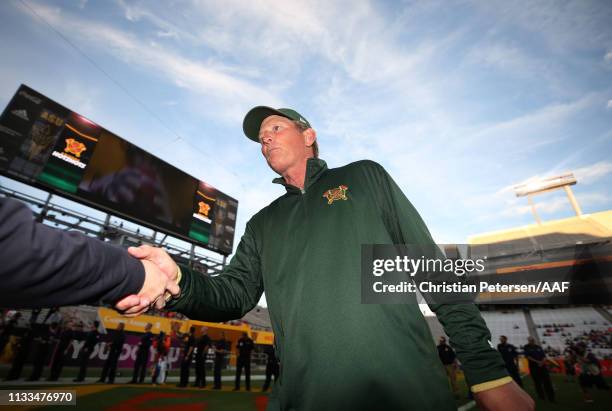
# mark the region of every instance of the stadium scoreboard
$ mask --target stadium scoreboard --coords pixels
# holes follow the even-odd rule
[[[59,104],[25,85],[21,85],[0,117],[0,173],[17,180],[70,198],[103,211],[194,243],[224,255],[232,253],[238,204],[236,200],[207,184],[187,174],[91,121]]]

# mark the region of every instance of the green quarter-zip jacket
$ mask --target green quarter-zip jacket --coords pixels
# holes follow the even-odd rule
[[[455,409],[454,401],[429,329],[417,304],[361,304],[361,244],[432,244],[433,240],[418,213],[381,165],[371,161],[360,161],[335,169],[327,169],[325,161],[312,158],[307,163],[304,190],[288,185],[281,177],[273,180],[286,186],[286,193],[252,217],[231,261],[219,276],[203,276],[184,269],[180,285],[183,295],[169,306],[196,320],[223,321],[240,318],[257,304],[264,288],[282,371],[270,398],[269,409],[296,410],[436,410]],[[469,384],[473,385],[507,376],[501,356],[489,345],[490,334],[476,307],[472,304],[440,305],[429,307],[436,313],[461,361]]]

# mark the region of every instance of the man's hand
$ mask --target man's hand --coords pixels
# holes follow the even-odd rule
[[[144,245],[139,247],[132,247],[128,248],[129,254],[136,258],[140,259],[143,263],[152,263],[160,269],[172,283],[175,285],[178,273],[178,267],[172,259],[163,249],[152,247],[148,245]],[[114,307],[127,316],[137,316],[147,311],[153,301],[148,297],[140,293],[137,295],[130,295],[119,301]],[[165,302],[163,294],[157,301],[161,300]],[[173,296],[179,295],[171,293]]]
[[[153,247],[148,245],[143,245],[139,247],[128,247],[128,253],[134,257],[139,259],[142,261],[148,261],[154,263],[163,272],[164,272],[169,279],[176,281],[178,273],[178,266],[167,253],[167,252],[160,248]]]
[[[136,316],[141,314],[148,310],[152,304],[159,309],[163,308],[165,304],[165,294],[167,290],[173,297],[179,294],[180,290],[174,279],[170,279],[159,267],[149,260],[145,259],[141,261],[145,270],[145,281],[138,295],[131,295],[123,299],[116,304],[115,308],[127,316]]]
[[[474,393],[474,397],[481,410],[486,411],[533,411],[535,408],[535,404],[532,398],[513,381],[492,389]]]

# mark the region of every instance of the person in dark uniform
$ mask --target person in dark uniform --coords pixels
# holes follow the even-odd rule
[[[251,354],[254,348],[254,343],[247,333],[243,331],[242,337],[237,342],[237,349],[238,353],[236,369],[235,386],[234,391],[238,391],[240,388],[240,380],[243,367],[245,371],[245,382],[246,390],[250,392],[250,376],[251,358]]]
[[[87,369],[91,354],[93,351],[100,338],[100,335],[98,331],[99,321],[94,321],[94,322],[90,330],[85,334],[84,343],[79,356],[80,367],[78,376],[73,382],[80,382],[84,381],[86,377]]]
[[[198,339],[196,344],[195,365],[195,369],[196,379],[193,387],[197,387],[201,388],[206,386],[206,361],[208,350],[211,345],[211,341],[207,333],[207,327],[201,327],[201,335]]]
[[[276,382],[279,372],[279,365],[278,360],[275,355],[274,346],[270,345],[264,348],[264,352],[267,356],[266,365],[266,378],[264,384],[262,388],[262,392],[268,391],[271,381],[273,375],[274,381]]]
[[[59,339],[56,345],[53,353],[48,381],[57,381],[60,377],[64,362],[65,356],[72,341],[81,331],[78,326],[75,327],[73,323],[68,323],[62,330],[59,335]]]
[[[524,354],[528,361],[530,373],[532,377],[537,394],[540,399],[546,399],[551,402],[555,402],[555,397],[549,373],[546,367],[546,355],[541,346],[537,345],[533,337],[528,337],[528,343],[523,348]]]
[[[33,362],[33,367],[31,375],[27,380],[30,381],[38,381],[42,375],[45,364],[49,356],[49,352],[53,342],[57,340],[59,332],[59,325],[55,322],[49,325],[45,325],[43,324],[36,328],[35,347],[35,356]]]
[[[438,351],[439,357],[445,369],[451,385],[453,393],[457,396],[457,390],[456,377],[457,371],[456,356],[455,352],[446,342],[446,338],[443,336],[441,336],[437,347]]]
[[[225,358],[230,348],[228,341],[226,341],[224,332],[221,332],[221,339],[216,342],[214,348],[215,348],[214,369],[214,389],[221,389],[221,371],[225,362]]]
[[[108,376],[108,383],[113,385],[115,377],[118,359],[122,351],[123,345],[125,341],[124,327],[124,323],[122,322],[118,324],[118,327],[113,337],[109,351],[108,356],[103,368],[101,376],[98,382],[105,382]]]
[[[134,365],[133,377],[130,383],[134,384],[139,383],[143,383],[147,367],[150,350],[152,344],[153,336],[151,331],[152,327],[152,323],[147,323],[145,327],[145,332],[140,341],[138,345],[138,349],[136,359]]]
[[[586,403],[590,403],[594,402],[591,396],[590,391],[594,386],[600,390],[610,390],[610,388],[607,384],[602,375],[600,362],[593,353],[588,351],[586,346],[584,343],[580,343],[575,346],[576,360],[581,364],[581,371],[578,380],[583,393],[583,398]]]
[[[16,350],[17,350],[10,369],[8,374],[5,380],[16,380],[20,378],[22,373],[23,367],[30,353],[33,339],[34,337],[34,333],[31,327],[27,327],[24,332],[17,344]]]
[[[192,326],[188,334],[183,335],[182,339],[183,345],[183,355],[181,363],[180,380],[178,387],[187,387],[189,380],[189,371],[191,364],[193,360],[193,355],[196,343],[195,328],[196,327]]]
[[[497,348],[501,355],[505,363],[507,369],[510,375],[521,388],[523,386],[518,367],[518,354],[515,346],[511,344],[507,343],[507,337],[503,335],[500,338],[500,344],[498,344]]]

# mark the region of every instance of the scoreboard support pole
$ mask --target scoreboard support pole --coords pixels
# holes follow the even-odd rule
[[[53,194],[52,193],[48,193],[48,195],[42,208],[40,213],[39,214],[36,219],[37,222],[42,223],[46,217],[46,216],[48,212],[50,203],[53,196]]]

